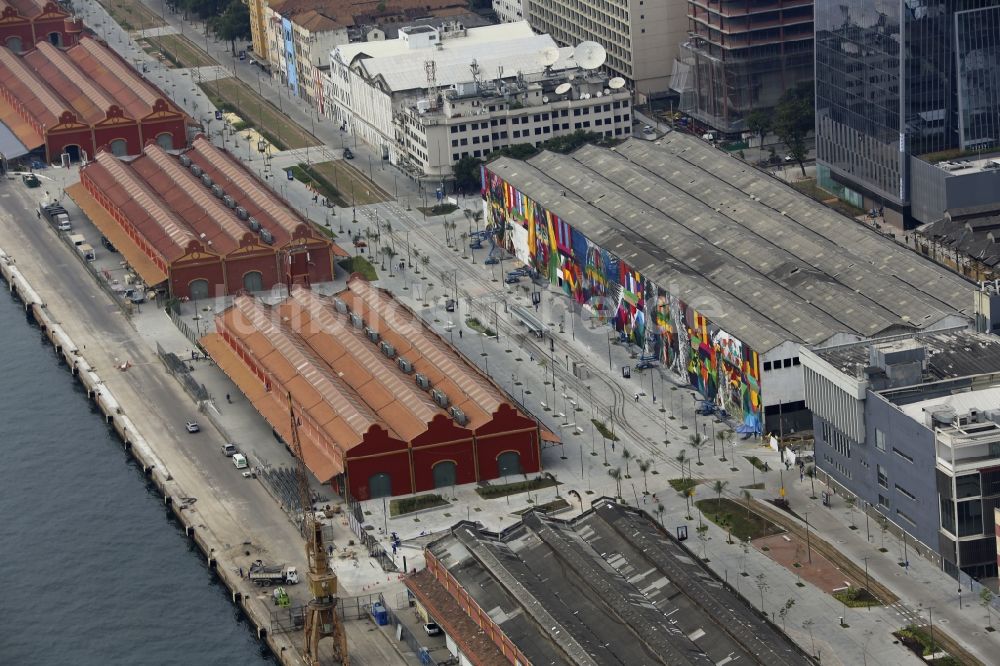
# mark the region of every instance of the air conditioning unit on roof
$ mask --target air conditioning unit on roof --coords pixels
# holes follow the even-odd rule
[[[399,357],[397,360],[397,364],[401,371],[408,374],[413,371],[413,367],[411,362],[403,357]]]
[[[451,415],[457,424],[461,425],[465,425],[468,421],[467,417],[461,409],[457,407],[453,406],[450,410]]]
[[[235,209],[236,214],[238,218],[245,221],[249,218],[248,212],[246,209],[238,205]]]
[[[265,243],[271,245],[274,241],[273,235],[269,231],[265,229],[261,229],[259,233],[261,240]]]
[[[205,173],[201,173],[201,182],[207,187],[211,187],[214,183],[211,177]]]
[[[236,207],[235,201],[233,197],[229,195],[225,195],[222,197],[224,203],[228,208],[232,209]]]
[[[448,397],[444,392],[439,389],[434,389],[432,392],[432,397],[435,403],[439,406],[445,408],[449,406],[450,401]]]
[[[247,220],[249,227],[255,232],[260,231],[261,226],[258,220],[251,215]]]
[[[181,155],[179,159],[180,162],[183,167],[187,168],[191,166],[192,162],[189,156],[185,155]]]
[[[222,198],[225,196],[222,187],[217,184],[213,184],[211,188],[213,194],[218,198]]]
[[[200,177],[203,173],[201,167],[195,164],[191,164],[189,168],[191,173],[196,177]]]
[[[366,327],[365,330],[365,334],[371,342],[376,343],[379,341],[379,336],[378,332],[370,328]]]
[[[387,341],[383,341],[380,346],[382,353],[389,358],[393,358],[395,355],[395,349],[393,345]]]
[[[415,376],[415,381],[417,385],[421,388],[425,390],[430,390],[431,384],[429,378],[422,374],[418,373]]]
[[[337,312],[344,314],[349,311],[347,304],[342,300],[337,297],[334,301],[334,305]]]

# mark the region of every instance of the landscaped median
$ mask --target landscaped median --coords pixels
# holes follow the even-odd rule
[[[392,499],[389,504],[390,517],[395,517],[420,511],[449,505],[448,501],[438,494],[429,493],[415,496]]]
[[[493,484],[480,486],[476,487],[476,492],[484,499],[493,499],[526,492],[538,490],[558,485],[558,482],[553,478],[540,476],[532,479],[516,482],[494,485]]]
[[[704,517],[729,532],[734,539],[741,541],[751,540],[761,537],[778,534],[784,531],[780,526],[758,514],[748,507],[726,498],[719,499],[713,498],[695,501],[695,506],[703,513]]]

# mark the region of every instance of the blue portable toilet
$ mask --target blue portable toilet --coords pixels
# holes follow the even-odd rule
[[[384,626],[388,624],[388,614],[386,609],[381,602],[373,604],[371,611],[377,625]]]

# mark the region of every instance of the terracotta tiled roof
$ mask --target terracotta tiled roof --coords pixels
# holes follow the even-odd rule
[[[467,8],[467,3],[460,0],[385,0],[280,0],[269,5],[276,14],[291,20],[298,15],[314,12],[339,26],[352,27],[360,23],[376,20],[380,17],[392,17],[396,16],[417,17],[430,15],[438,10],[455,7]]]
[[[52,127],[58,124],[60,116],[71,107],[52,92],[37,73],[28,66],[24,60],[5,47],[0,47],[0,86],[6,89],[23,104],[28,114],[36,118],[39,122],[47,127]]]
[[[233,195],[244,208],[274,235],[276,244],[283,245],[298,234],[313,235],[314,233],[308,222],[304,220],[243,166],[224,151],[219,149],[201,135],[193,141],[191,148],[186,154],[213,178],[227,192],[233,191]]]
[[[92,125],[105,119],[108,109],[116,103],[107,93],[96,86],[81,72],[64,52],[48,42],[39,42],[35,50],[26,54],[24,59],[50,88],[57,91],[62,99],[66,100],[79,119]]]
[[[124,111],[126,115],[136,119],[144,118],[154,112],[154,107],[158,100],[166,101],[166,96],[145,80],[130,66],[106,47],[91,38],[85,37],[80,39],[79,43],[68,49],[66,53],[80,71],[80,75],[91,80],[106,91]],[[168,102],[168,110],[177,111]]]
[[[256,244],[257,238],[248,227],[187,169],[183,167],[175,156],[169,154],[156,144],[145,146],[143,155],[130,163],[130,167],[143,177],[188,225],[217,252],[228,253],[239,247],[241,239]]]
[[[46,5],[48,4],[47,0],[0,0],[0,13],[5,6],[15,8],[20,16],[27,18],[33,18],[42,14]],[[56,11],[63,13],[57,4],[55,7]]]
[[[425,569],[405,577],[404,584],[424,606],[430,610],[433,618],[460,647],[468,659],[477,666],[510,666],[510,662],[491,639],[471,618],[466,610],[462,608],[434,576],[431,571]]]
[[[334,19],[314,9],[295,15],[291,18],[292,22],[311,33],[317,33],[330,31],[344,27]]]
[[[366,280],[356,278],[349,281],[347,290],[338,294],[354,311],[360,313],[370,325],[395,346],[398,353],[411,361],[417,371],[427,376],[435,387],[445,392],[455,406],[459,407],[468,416],[468,427],[474,430],[488,422],[499,407],[507,402],[499,389],[477,369],[471,366],[458,352],[425,326],[418,316],[389,294],[369,284]]]
[[[107,151],[100,151],[93,162],[82,168],[81,177],[92,179],[98,187],[123,213],[152,247],[169,262],[185,254],[190,243],[200,241],[181,218],[174,213],[149,185],[144,182],[135,172]]]

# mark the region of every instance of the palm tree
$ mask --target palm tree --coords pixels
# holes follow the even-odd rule
[[[728,481],[716,480],[713,485],[713,490],[717,495],[717,515],[721,510],[721,495],[726,489],[728,485]]]
[[[416,268],[415,273],[420,273],[419,267],[420,261],[421,256],[419,251],[416,247],[412,247],[412,254],[413,258],[416,263]]]
[[[732,432],[728,430],[723,430],[716,433],[716,437],[719,441],[722,449],[722,453],[720,461],[727,461],[726,453],[727,433]]]
[[[419,260],[426,270],[430,262],[430,258],[426,255],[422,255]]]
[[[393,249],[395,255],[395,248],[393,232],[393,228],[391,222],[386,221],[384,225],[386,231],[389,236],[390,242]]]
[[[629,464],[630,460],[633,456],[627,447],[623,447],[622,456],[625,462],[626,467],[625,478],[631,478],[630,475]]]
[[[687,513],[686,517],[688,520],[692,519],[691,514],[691,507],[694,501],[694,498],[696,494],[696,485],[692,484],[684,489],[680,494],[686,499],[686,505]]]
[[[467,242],[468,236],[468,232],[462,232],[460,237],[461,239],[463,250],[463,258],[467,257],[468,244]]]
[[[648,488],[647,477],[647,472],[651,469],[652,465],[652,459],[638,459],[637,462],[639,468],[643,475],[644,487],[644,494],[649,494]]]
[[[385,261],[388,254],[392,249],[388,246],[383,246],[380,250],[380,254],[382,255],[382,259],[381,268],[383,271],[386,270]],[[392,274],[391,267],[390,263],[390,275]]]
[[[696,450],[697,454],[697,463],[700,467],[703,464],[700,457],[700,450],[706,444],[706,439],[701,433],[695,433],[689,436],[687,444]]]
[[[747,507],[747,511],[748,519],[750,516],[750,507],[752,499],[752,494],[748,489],[743,489],[742,494]]]
[[[687,460],[687,456],[686,451],[682,450],[677,454],[676,459],[680,465],[682,475],[681,478],[684,479],[684,467]]]
[[[616,484],[616,497],[620,499],[621,497],[621,469],[617,467],[608,470],[608,474],[615,480]]]

